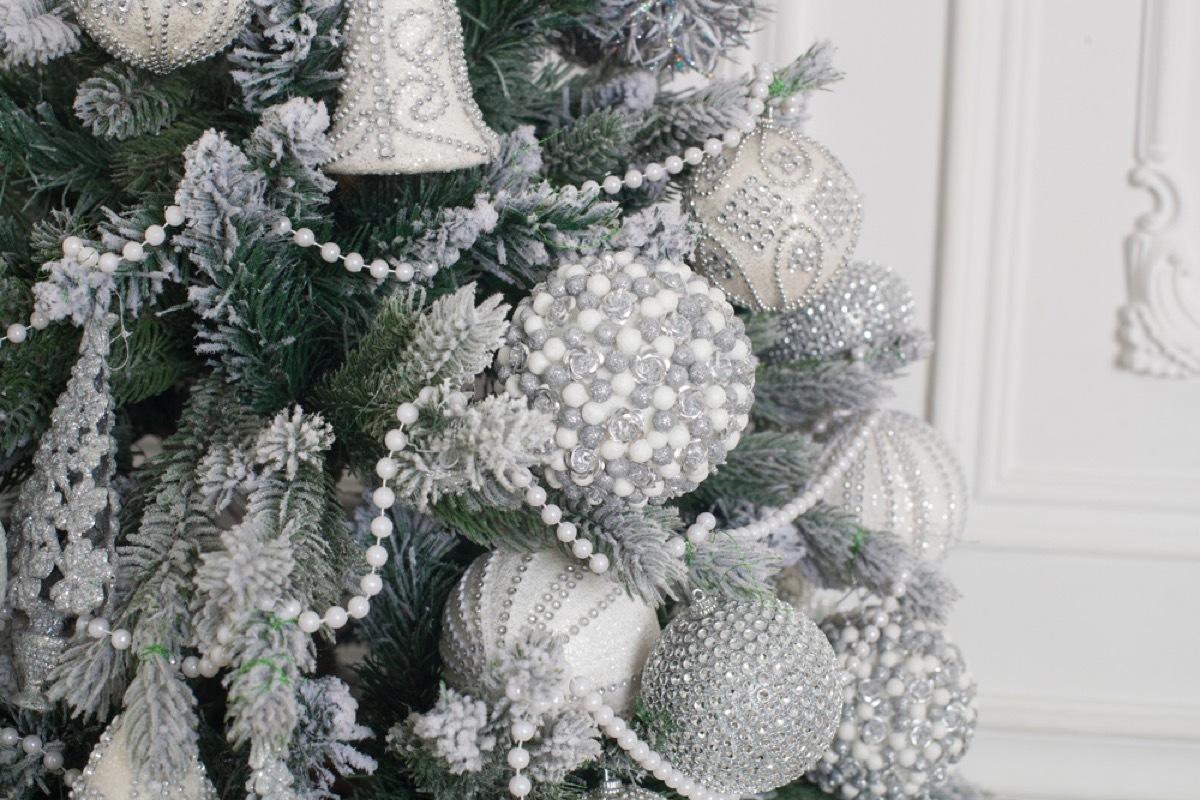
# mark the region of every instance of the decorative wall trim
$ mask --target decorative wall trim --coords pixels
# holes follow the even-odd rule
[[[980,715],[992,729],[1057,734],[1076,734],[1084,731],[1093,736],[1113,736],[1143,739],[1200,742],[1200,707],[1185,705],[1153,705],[1144,701],[1124,702],[1103,698],[1090,699],[1084,698],[1064,699],[1058,696],[1010,693],[988,693],[984,690],[979,697]]]
[[[1189,0],[1144,0],[1134,167],[1128,176],[1132,186],[1149,192],[1153,209],[1137,218],[1125,244],[1128,301],[1119,314],[1120,367],[1136,372],[1161,377],[1200,377],[1200,276],[1190,235],[1191,192],[1178,159],[1178,148],[1189,137],[1184,120],[1188,103],[1186,78],[1189,60],[1192,4]]]

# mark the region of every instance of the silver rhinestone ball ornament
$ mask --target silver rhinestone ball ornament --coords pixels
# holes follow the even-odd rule
[[[243,28],[249,18],[249,3],[244,0],[116,0],[73,0],[72,7],[81,26],[103,49],[122,61],[160,73],[167,73],[179,67],[205,59],[224,49]]]
[[[666,729],[655,745],[657,752],[698,783],[716,791],[746,794],[768,791],[789,784],[811,767],[827,749],[841,716],[843,672],[826,637],[808,617],[782,602],[759,603],[703,598],[666,627],[645,665],[641,697],[651,718],[666,720]]]
[[[914,301],[911,291],[890,268],[875,263],[852,261],[836,274],[825,289],[809,303],[794,311],[780,315],[775,322],[779,335],[775,344],[762,354],[764,363],[776,363],[826,359],[838,356],[858,357],[875,348],[886,345],[890,339],[911,330],[914,325]]]
[[[759,311],[784,311],[796,309],[814,298],[846,262],[857,241],[862,213],[856,188],[839,162],[818,144],[796,132],[781,128],[765,119],[735,147],[726,147],[721,154],[698,167],[685,187],[683,203],[702,229],[695,257],[696,270],[718,284],[737,304]]]
[[[477,695],[486,669],[515,644],[524,629],[531,628],[563,636],[563,651],[574,675],[586,679],[616,711],[626,711],[637,691],[639,673],[660,631],[654,608],[629,595],[622,586],[555,551],[525,554],[497,550],[479,557],[468,569],[444,609],[441,648],[446,683],[458,690]]]
[[[968,490],[964,473],[951,448],[937,430],[919,418],[895,410],[881,410],[849,418],[826,443],[817,472],[818,478],[841,463],[845,468],[826,494],[826,502],[840,506],[853,513],[867,530],[893,532],[910,543],[919,558],[932,562],[940,561],[961,536],[965,523]],[[867,443],[846,463],[846,454],[851,443],[864,435]]]
[[[876,798],[883,800],[924,800],[935,787],[944,784],[970,745],[976,725],[976,687],[959,650],[939,627],[911,619],[898,610],[889,615],[877,606],[850,614],[831,617],[822,624],[843,665],[855,678],[845,689],[845,706],[833,745],[808,776],[825,791],[843,799]]]
[[[546,482],[597,505],[615,494],[633,505],[657,502],[694,490],[738,443],[752,404],[756,362],[743,326],[721,291],[680,262],[639,262],[627,251],[562,266],[517,307],[506,345],[498,352],[499,373],[510,396],[528,398],[534,407],[557,417],[555,447],[547,458]]]

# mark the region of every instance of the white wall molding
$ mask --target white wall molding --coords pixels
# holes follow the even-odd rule
[[[979,701],[980,717],[991,729],[1057,734],[1077,734],[1083,731],[1092,736],[1129,737],[1142,739],[1200,742],[1200,707],[1184,704],[1150,704],[1143,700],[1118,701],[1111,698],[1063,698],[1059,696],[1030,693],[989,692],[986,687],[981,690]]]
[[[1187,130],[1186,119],[1193,4],[1190,0],[1144,0],[1134,166],[1129,177],[1131,185],[1150,194],[1153,209],[1137,218],[1133,232],[1125,239],[1128,301],[1119,314],[1120,365],[1133,371],[1161,377],[1200,377],[1200,273],[1196,269],[1192,188],[1179,157],[1183,145],[1198,132]]]

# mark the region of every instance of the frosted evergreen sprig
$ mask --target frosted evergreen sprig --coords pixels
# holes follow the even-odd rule
[[[0,64],[9,69],[18,65],[31,67],[44,64],[78,50],[80,46],[79,28],[69,13],[66,3],[61,0],[10,0],[0,7],[0,53],[4,54]]]
[[[172,124],[185,105],[191,100],[191,91],[186,83],[174,80],[151,80],[144,71],[125,64],[112,63],[103,67],[80,84],[73,106],[76,116],[95,136],[122,141],[138,136],[157,133]]]

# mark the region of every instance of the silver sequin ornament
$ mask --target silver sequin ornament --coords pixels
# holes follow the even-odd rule
[[[888,267],[874,263],[853,261],[840,270],[818,296],[797,310],[781,315],[775,321],[779,335],[776,343],[762,354],[764,363],[773,363],[828,359],[834,357],[855,356],[877,347],[886,346],[898,335],[909,332],[914,326],[914,300],[911,292],[901,279]]]
[[[467,571],[444,609],[441,648],[446,683],[458,690],[478,696],[484,671],[517,642],[523,630],[531,628],[563,636],[563,651],[574,675],[585,678],[615,710],[627,711],[637,690],[639,673],[660,631],[654,608],[629,595],[622,586],[555,551],[525,554],[497,550],[478,558]]]
[[[828,748],[842,711],[842,670],[827,639],[811,620],[794,608],[778,601],[761,603],[703,598],[669,624],[663,632],[643,671],[642,699],[651,718],[670,720],[667,728],[654,744],[655,750],[687,776],[711,790],[739,794],[764,792],[789,784],[811,767]]]
[[[71,800],[176,800],[217,800],[217,793],[206,774],[205,767],[197,760],[193,766],[168,780],[152,780],[139,775],[137,768],[133,765],[127,743],[125,730],[119,715],[110,724],[91,753],[87,764],[70,793]]]
[[[617,778],[606,778],[600,786],[584,795],[584,800],[661,800],[661,796],[655,793],[635,785],[627,785]]]
[[[205,59],[224,49],[246,24],[249,14],[249,3],[245,0],[72,0],[72,7],[81,26],[98,44],[115,57],[133,65],[162,73]]]
[[[464,56],[461,22],[455,0],[351,0],[344,60],[346,74],[341,86],[341,99],[333,119],[331,137],[337,156],[324,169],[331,174],[408,174],[461,169],[486,163],[498,152],[498,138],[484,122],[472,94]]]
[[[858,239],[861,212],[857,191],[840,163],[818,144],[796,132],[778,127],[766,118],[734,148],[726,147],[721,154],[698,167],[685,187],[684,204],[702,228],[696,254],[696,270],[717,284],[738,304],[759,311],[793,310],[810,301],[846,262]]]
[[[512,397],[528,397],[535,408],[557,416],[558,425],[546,475],[547,482],[595,505],[616,495],[632,505],[658,502],[694,490],[738,443],[752,404],[756,362],[743,326],[721,291],[680,262],[639,262],[627,251],[562,266],[517,307],[506,345],[498,353],[499,374]]]
[[[958,540],[964,528],[968,493],[964,473],[952,450],[935,428],[915,417],[895,410],[881,410],[849,418],[826,443],[816,480],[843,458],[851,443],[862,434],[867,442],[825,495],[826,502],[841,506],[855,514],[866,529],[877,531],[890,531],[911,543],[917,557],[938,562]]]
[[[932,789],[945,783],[972,740],[976,724],[975,686],[959,650],[940,628],[908,617],[899,610],[886,615],[878,605],[844,615],[834,616],[821,623],[840,659],[855,678],[846,688],[846,706],[832,746],[808,776],[825,791],[845,800],[870,797],[882,800],[922,800],[929,797]]]
[[[38,711],[48,708],[43,686],[63,644],[66,619],[96,612],[110,596],[114,574],[112,563],[119,522],[119,498],[111,483],[116,473],[116,442],[112,434],[114,403],[109,384],[109,328],[117,318],[99,311],[85,324],[78,360],[53,412],[49,430],[44,434],[33,460],[33,474],[24,482],[10,522],[14,542],[13,577],[8,586],[8,604],[15,610],[14,659],[20,690],[13,703]]]

